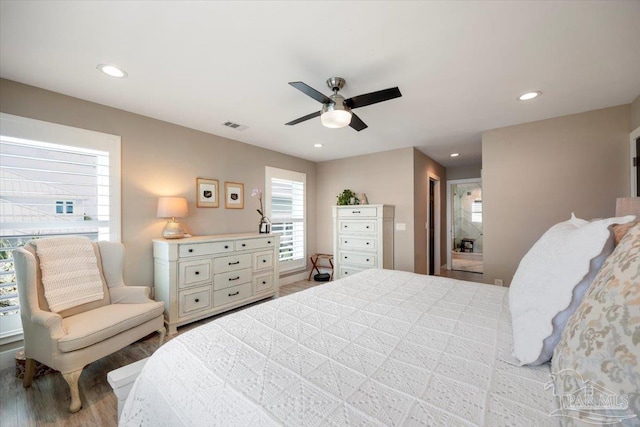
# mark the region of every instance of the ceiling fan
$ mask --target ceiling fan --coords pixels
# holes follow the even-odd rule
[[[339,77],[331,77],[326,82],[328,87],[333,91],[333,95],[328,96],[328,97],[302,82],[289,82],[289,84],[314,99],[323,104],[321,111],[312,113],[287,123],[284,125],[294,125],[313,118],[320,116],[322,124],[326,127],[333,128],[339,128],[350,126],[358,132],[368,127],[358,116],[350,110],[362,107],[403,96],[397,87],[391,88],[357,96],[347,99],[337,93],[346,83],[344,79]]]

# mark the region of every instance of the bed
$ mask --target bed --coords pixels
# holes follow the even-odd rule
[[[501,355],[509,352],[512,345],[512,330],[507,288],[398,271],[371,269],[340,280],[254,306],[203,325],[168,342],[149,359],[131,391],[120,420],[120,426],[286,425],[292,426],[419,425],[558,425],[558,420],[548,416],[555,408],[553,394],[544,388],[550,377],[550,365],[520,367],[504,362]]]

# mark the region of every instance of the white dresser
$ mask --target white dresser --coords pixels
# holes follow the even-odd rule
[[[202,236],[180,239],[153,239],[155,299],[165,303],[165,321],[170,335],[175,334],[178,327],[258,300],[278,295],[279,290],[278,273],[278,257],[279,235],[247,233],[237,234]]]
[[[346,277],[360,271],[372,268],[378,268],[393,269],[394,228],[394,205],[373,205],[333,206],[333,248],[335,268],[338,278]]]

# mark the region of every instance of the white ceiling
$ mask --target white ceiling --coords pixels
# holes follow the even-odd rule
[[[447,167],[475,163],[481,160],[481,134],[483,130],[628,103],[640,93],[640,1],[470,2],[159,2],[1,1],[0,6],[0,73],[2,77],[308,159],[321,161],[405,147],[414,146]],[[404,97],[355,110],[369,127],[363,131],[323,128],[318,118],[291,127],[283,124],[319,109],[321,105],[286,83],[300,80],[326,94],[331,94],[324,81],[330,76],[341,76],[348,82],[341,94],[347,97],[398,86]],[[95,70],[98,63],[116,64],[126,70],[130,77],[118,81]],[[528,90],[543,90],[543,97],[529,102],[518,102],[515,97]],[[248,126],[245,131],[232,130],[221,125],[228,120]],[[460,158],[449,158],[450,152],[461,152]],[[313,148],[314,143],[325,144],[322,149]]]

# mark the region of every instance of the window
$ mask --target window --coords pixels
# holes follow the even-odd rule
[[[83,235],[95,240],[120,241],[120,137],[0,113],[0,317],[0,345],[10,341],[21,332],[17,291],[13,266],[12,251],[34,238],[62,235]]]
[[[482,222],[482,200],[474,200],[472,204],[472,222]]]
[[[279,253],[280,271],[288,271],[306,268],[306,201],[305,197],[306,185],[306,174],[266,166],[265,173],[265,209],[272,224],[272,232],[280,235],[280,249]]]
[[[56,214],[73,214],[74,212],[74,205],[73,201],[69,201],[65,202],[61,201],[56,201]],[[66,210],[65,211],[64,206],[66,206]]]

